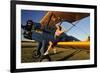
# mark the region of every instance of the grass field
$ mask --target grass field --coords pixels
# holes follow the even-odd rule
[[[55,48],[57,49],[57,53],[55,54],[54,55],[53,50],[50,50],[50,51],[49,55],[52,61],[61,61],[74,60],[72,61],[77,60],[86,60],[90,58],[90,49],[84,49],[84,46],[83,48],[79,48],[75,47],[76,48],[64,46],[63,47],[61,46],[56,46]],[[39,58],[35,58],[31,57],[35,54],[33,53],[36,53],[36,49],[37,43],[31,42],[22,42],[22,44],[21,48],[22,46],[21,51],[21,62],[24,63],[35,62],[39,62],[40,61]]]

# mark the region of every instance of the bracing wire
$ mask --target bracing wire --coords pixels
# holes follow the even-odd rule
[[[82,32],[87,36],[89,36],[89,34],[83,30],[83,29],[76,26],[76,24],[77,24],[82,20],[79,20],[75,23],[71,23],[73,26],[63,32],[68,32],[69,31],[74,27],[79,28],[77,29],[81,29],[82,30],[78,30]]]

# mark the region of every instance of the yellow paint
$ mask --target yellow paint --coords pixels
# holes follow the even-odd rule
[[[87,43],[87,41],[85,42],[59,42],[58,45],[72,45],[70,46],[75,45],[85,45],[83,46],[87,45],[91,45],[90,44],[89,40]]]

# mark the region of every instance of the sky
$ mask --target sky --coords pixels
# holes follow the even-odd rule
[[[31,20],[32,20],[37,23],[41,22],[40,21],[46,13],[46,10],[45,12],[43,11],[37,11],[33,10],[35,11],[31,10],[21,10],[21,23],[22,25],[26,25],[26,21],[30,19]]]
[[[65,22],[62,23],[62,26],[64,30],[69,30],[67,33],[66,31],[67,34],[75,37],[79,39],[80,40],[85,40],[87,37],[88,39],[88,37],[90,34],[90,17],[85,17],[87,18],[84,18],[78,21],[75,25],[74,27],[72,24],[71,23]],[[69,29],[73,26],[73,28],[70,30]]]
[[[85,40],[89,36],[90,33],[90,17],[87,17],[73,23],[73,24],[75,24],[75,26],[73,26],[73,28],[71,30],[69,30],[72,27],[72,24],[67,22],[64,22],[61,25],[64,30],[69,30],[69,31],[65,32],[67,34],[71,36],[73,36],[79,39],[79,40]],[[26,25],[26,22],[29,19],[33,20],[34,22],[39,23],[41,19],[43,18],[43,16],[46,14],[46,11],[35,11],[35,10],[21,10],[21,23],[22,25]],[[76,23],[76,24],[75,24]]]

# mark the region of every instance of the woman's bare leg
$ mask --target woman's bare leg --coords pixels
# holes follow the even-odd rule
[[[47,51],[43,54],[46,55],[48,54],[50,49],[51,49],[52,45],[52,42],[50,40],[49,45]]]

